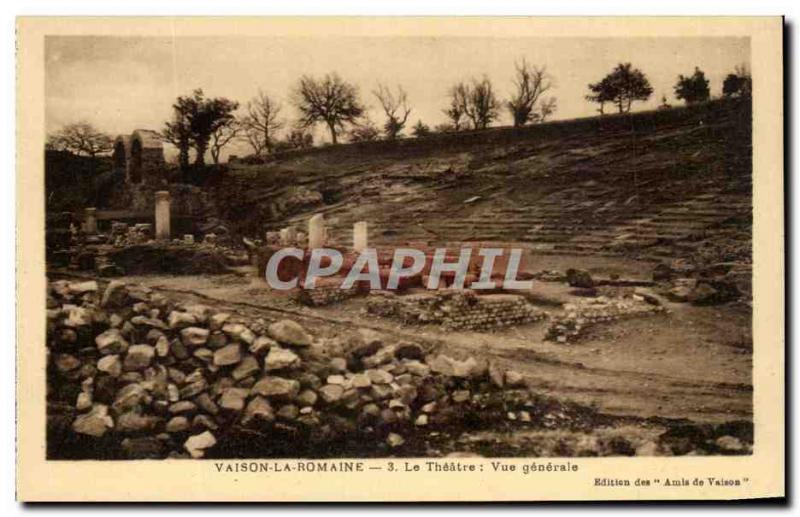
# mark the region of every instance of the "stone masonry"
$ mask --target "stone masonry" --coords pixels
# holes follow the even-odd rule
[[[522,295],[504,294],[494,294],[478,296],[471,291],[455,292],[441,292],[430,294],[414,294],[401,296],[385,291],[378,293],[372,293],[367,303],[367,311],[372,314],[398,319],[406,323],[430,324],[439,324],[446,328],[462,330],[471,330],[486,329],[530,323],[547,317],[547,313],[537,310]]]

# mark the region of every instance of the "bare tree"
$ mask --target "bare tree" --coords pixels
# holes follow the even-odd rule
[[[294,92],[294,102],[301,114],[300,123],[303,127],[310,127],[319,122],[325,123],[330,131],[332,143],[336,145],[338,132],[344,128],[346,124],[355,124],[363,113],[365,109],[359,100],[357,87],[344,81],[335,73],[331,73],[320,79],[307,76],[301,78]]]
[[[261,156],[265,152],[272,152],[275,141],[275,133],[284,126],[284,121],[278,117],[282,109],[281,104],[259,89],[258,95],[249,101],[246,108],[247,112],[242,119],[240,128],[245,140],[250,144],[257,156]]]
[[[238,137],[243,128],[242,124],[234,118],[230,118],[225,123],[215,128],[211,135],[209,150],[212,158],[215,165],[218,165],[221,152],[223,148]]]
[[[537,122],[542,123],[546,122],[547,118],[552,115],[556,111],[557,107],[557,99],[554,97],[548,97],[546,98],[542,98],[538,105],[533,119]]]
[[[389,88],[381,84],[379,84],[377,89],[372,92],[379,101],[388,120],[384,124],[384,129],[387,139],[392,140],[396,138],[405,126],[411,111],[407,103],[407,95],[403,88],[398,85],[397,90],[397,95],[393,94]]]
[[[45,150],[50,151],[67,151],[65,143],[61,137],[57,134],[51,134],[47,136],[45,144]]]
[[[448,117],[452,124],[452,131],[459,131],[461,128],[462,118],[466,115],[469,98],[469,86],[462,82],[452,86],[448,93],[450,100],[450,106],[443,111]]]
[[[512,97],[506,104],[508,109],[512,116],[514,127],[520,127],[533,120],[537,113],[536,105],[542,95],[552,87],[552,81],[545,67],[531,66],[523,59],[521,64],[515,65],[516,71],[514,82],[516,90]]]
[[[466,114],[472,122],[474,129],[486,129],[492,121],[497,118],[499,104],[493,90],[492,85],[488,77],[484,76],[480,81],[474,79],[472,85],[469,89],[468,102],[466,108]]]
[[[101,132],[87,122],[80,122],[65,125],[57,132],[49,136],[47,146],[53,149],[65,150],[77,155],[83,155],[94,158],[98,155],[110,152],[113,148],[113,142],[110,136]]]

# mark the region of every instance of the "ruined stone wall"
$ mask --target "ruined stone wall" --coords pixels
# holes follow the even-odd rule
[[[335,279],[336,281],[332,283],[318,285],[313,289],[299,289],[296,295],[297,300],[305,305],[312,306],[322,306],[337,303],[356,296],[360,293],[357,284],[347,290],[340,287],[340,279]]]
[[[166,164],[164,159],[162,147],[156,148],[143,148],[141,151],[141,167],[142,181],[146,183],[157,185],[158,184],[166,184],[165,169]]]
[[[459,292],[399,296],[388,292],[373,293],[367,303],[368,312],[372,314],[399,319],[406,323],[425,323],[440,324],[446,328],[468,330],[487,329],[529,323],[545,318],[547,314],[534,308],[523,296],[510,294],[495,294],[479,296],[469,291]]]
[[[115,141],[113,155],[114,169],[124,171],[125,181],[127,185],[147,184],[153,186],[163,186],[167,184],[166,167],[162,143],[155,131],[140,129],[135,131],[130,135],[119,135]]]

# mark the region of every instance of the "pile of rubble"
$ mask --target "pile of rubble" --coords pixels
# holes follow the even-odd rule
[[[660,264],[656,266],[653,272],[653,280],[659,283],[661,293],[672,302],[682,303],[686,302],[701,306],[723,304],[739,300],[743,293],[749,298],[752,272],[749,267],[742,269],[738,263],[716,263],[700,269],[688,264],[674,261],[672,265]]]
[[[438,324],[448,329],[461,330],[472,330],[487,329],[529,323],[546,318],[548,313],[537,309],[526,300],[524,296],[511,294],[497,294],[477,295],[470,290],[458,291],[453,290],[432,293],[399,295],[389,292],[372,292],[367,302],[367,311],[371,314],[393,318],[409,324]]]
[[[665,308],[659,304],[655,298],[646,294],[634,294],[627,297],[612,298],[605,296],[600,296],[593,298],[579,299],[572,303],[564,304],[564,314],[552,318],[545,339],[561,343],[575,342],[590,328],[595,324],[616,321],[627,318],[652,315],[666,312]]]
[[[522,375],[473,358],[462,360],[435,354],[415,342],[388,343],[371,331],[330,338],[315,337],[294,320],[250,321],[200,305],[180,305],[144,287],[112,281],[102,290],[95,281],[79,282],[57,281],[49,283],[47,319],[48,383],[48,455],[59,457],[63,445],[82,440],[81,451],[110,448],[112,457],[143,458],[225,456],[223,443],[244,429],[261,443],[300,447],[299,435],[323,444],[348,437],[370,440],[389,450],[401,447],[407,438],[423,428],[450,425],[455,419],[495,417],[486,407],[486,400],[499,397],[500,419],[509,411],[524,422],[526,413],[517,411],[529,397]]]
[[[131,226],[124,222],[112,221],[109,236],[109,242],[118,247],[147,243],[153,239],[153,231],[152,224],[148,223],[138,223]]]

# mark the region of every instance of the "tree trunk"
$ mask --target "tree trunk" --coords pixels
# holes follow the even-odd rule
[[[337,145],[337,136],[336,131],[335,124],[331,122],[328,122],[327,124],[329,128],[331,136],[332,141],[332,145]]]
[[[204,147],[198,147],[200,146],[196,147],[196,153],[195,164],[196,166],[201,167],[205,165],[205,156],[206,148]]]
[[[184,146],[179,149],[179,166],[182,171],[186,171],[189,166],[189,153],[188,146]]]

